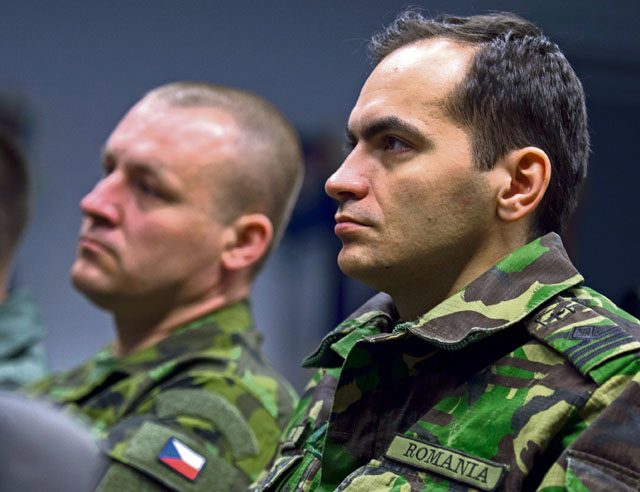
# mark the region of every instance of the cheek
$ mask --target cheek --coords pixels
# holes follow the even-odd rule
[[[212,247],[211,240],[215,236],[210,220],[206,220],[191,213],[160,217],[153,220],[147,220],[134,230],[130,230],[129,246],[134,247],[142,254],[148,257],[153,257],[155,261],[171,261],[178,260],[186,255],[199,256]]]
[[[211,228],[208,224],[195,224],[191,227],[184,228],[174,232],[174,236],[170,243],[184,255],[191,257],[184,260],[197,259],[205,257],[210,257],[215,251],[217,255],[220,238],[220,232]]]
[[[405,180],[391,191],[388,201],[387,209],[392,210],[396,217],[404,223],[414,220],[420,217],[430,217],[437,216],[442,209],[448,207],[452,200],[452,195],[451,190],[447,189],[446,182],[444,184],[438,180],[426,180],[420,176]]]
[[[429,181],[413,179],[404,181],[401,186],[396,187],[401,191],[392,194],[390,203],[397,221],[402,229],[409,230],[422,227],[448,228],[455,227],[459,221],[474,218],[474,220],[480,219],[490,212],[491,198],[487,181],[483,175],[465,170],[460,172],[433,176]]]
[[[493,195],[491,185],[486,174],[480,172],[476,172],[465,176],[459,181],[456,193],[460,207],[472,215],[481,216],[489,215],[495,203],[495,198]]]

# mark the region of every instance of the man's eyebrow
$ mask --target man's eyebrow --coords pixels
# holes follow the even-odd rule
[[[135,160],[129,160],[124,163],[125,167],[133,171],[147,175],[154,176],[160,179],[166,174],[165,170],[166,164],[157,160],[151,164],[143,161]],[[103,162],[113,161],[117,160],[113,153],[103,146],[102,157]]]
[[[378,134],[389,132],[396,132],[410,135],[416,139],[423,141],[427,140],[422,131],[416,126],[395,116],[390,116],[378,119],[366,124],[360,131],[362,138],[368,141],[373,140]],[[351,129],[347,128],[346,133],[347,137],[347,141],[354,142],[357,140]]]

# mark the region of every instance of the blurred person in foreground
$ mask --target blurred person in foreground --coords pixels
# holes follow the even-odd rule
[[[44,491],[49,492],[91,492],[95,490],[98,483],[109,465],[109,461],[87,428],[71,416],[47,402],[37,401],[15,391],[0,391],[0,487],[0,492]]]
[[[326,192],[338,202],[335,231],[343,243],[337,262],[344,273],[382,291],[331,332],[303,365],[319,368],[285,435],[277,461],[253,488],[257,490],[431,491],[456,490],[637,490],[640,483],[640,327],[636,319],[587,286],[564,250],[559,234],[574,208],[585,173],[590,146],[582,86],[561,51],[531,23],[513,14],[429,18],[409,9],[373,39],[370,46],[375,66],[363,87],[348,122],[349,155],[326,183]]]
[[[46,373],[47,363],[43,342],[44,331],[38,308],[27,290],[23,288],[10,289],[10,283],[13,261],[19,241],[26,225],[29,213],[29,176],[25,157],[17,142],[4,131],[0,131],[0,388],[15,388],[42,377]]]
[[[254,327],[248,299],[253,279],[285,228],[300,187],[303,169],[298,139],[294,129],[272,105],[260,97],[241,90],[202,83],[178,82],[154,89],[130,109],[107,140],[102,155],[104,176],[80,203],[83,219],[71,276],[74,286],[98,307],[113,313],[116,340],[79,367],[47,378],[32,386],[30,393],[48,399],[85,416],[97,432],[113,462],[97,489],[101,490],[243,490],[273,458],[283,428],[298,398],[287,382],[268,365],[260,351],[261,337]]]

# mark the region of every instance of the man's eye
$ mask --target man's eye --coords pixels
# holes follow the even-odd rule
[[[157,197],[159,196],[159,192],[157,191],[155,187],[143,181],[139,181],[137,184],[137,187],[141,193],[148,196]]]
[[[383,142],[383,147],[385,151],[400,152],[406,151],[412,148],[404,141],[394,136],[389,135],[384,137]]]

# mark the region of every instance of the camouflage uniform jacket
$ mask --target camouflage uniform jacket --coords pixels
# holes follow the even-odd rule
[[[638,490],[640,486],[640,326],[637,320],[613,305],[609,300],[582,285],[583,279],[568,259],[557,234],[549,234],[513,252],[466,287],[413,322],[401,322],[390,298],[380,293],[330,333],[303,365],[318,368],[289,426],[274,466],[252,487],[256,491],[357,491],[572,490]]]
[[[44,330],[38,308],[31,296],[26,290],[19,290],[10,293],[7,299],[0,305],[0,387],[13,388],[41,378],[46,374],[48,364],[43,342]]]
[[[113,461],[97,490],[118,492],[158,490],[207,491],[246,490],[247,485],[272,461],[283,429],[291,416],[297,398],[287,382],[266,364],[259,350],[260,336],[253,327],[248,303],[240,302],[221,309],[179,328],[156,345],[122,358],[113,357],[111,346],[99,352],[86,363],[70,371],[48,377],[31,387],[32,394],[43,396],[78,412],[86,417],[102,438]]]

